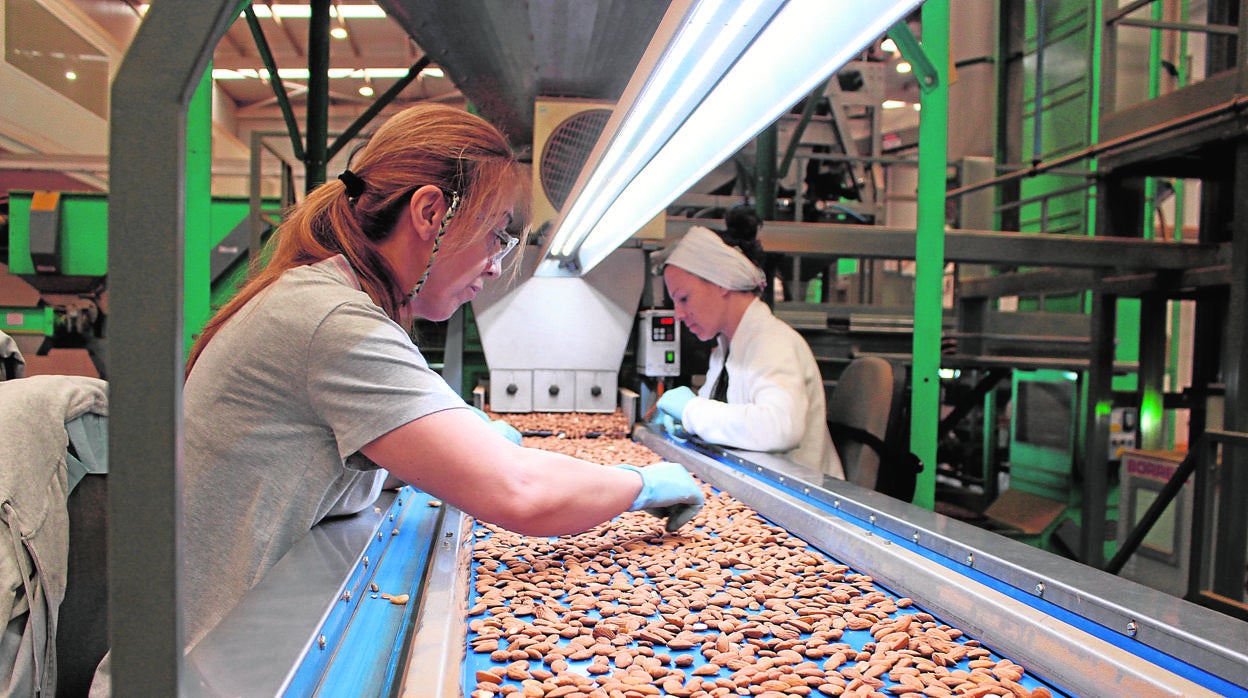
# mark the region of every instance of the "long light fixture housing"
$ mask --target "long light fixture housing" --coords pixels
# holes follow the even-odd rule
[[[538,275],[583,275],[681,195],[913,9],[922,0],[876,0],[869,2],[842,0],[673,0],[666,14],[581,173],[564,209],[545,245]]]

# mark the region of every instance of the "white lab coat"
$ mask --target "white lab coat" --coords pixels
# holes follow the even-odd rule
[[[843,469],[827,428],[825,396],[822,378],[812,352],[804,338],[788,324],[775,317],[761,300],[755,299],[745,311],[734,334],[728,353],[729,382],[726,403],[710,400],[714,384],[723,366],[726,342],[722,334],[711,354],[705,383],[683,411],[682,420],[685,429],[706,441],[734,448],[780,454],[797,463],[843,480]]]

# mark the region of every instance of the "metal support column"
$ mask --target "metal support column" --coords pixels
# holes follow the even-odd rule
[[[1226,392],[1224,430],[1248,433],[1248,346],[1244,346],[1248,339],[1248,311],[1244,308],[1248,300],[1248,201],[1242,197],[1248,196],[1248,140],[1241,138],[1236,145],[1236,157],[1232,220],[1230,224],[1232,254],[1229,295],[1225,316],[1222,359],[1222,374]],[[1215,593],[1240,601],[1245,599],[1245,572],[1248,563],[1248,507],[1243,506],[1248,489],[1248,464],[1237,459],[1245,456],[1245,450],[1227,448],[1223,455],[1218,503],[1218,553],[1215,557],[1212,587]],[[1241,27],[1248,18],[1240,17]]]
[[[1087,376],[1087,410],[1084,416],[1082,456],[1077,452],[1075,462],[1082,474],[1082,497],[1078,560],[1099,569],[1104,563],[1104,545],[1106,538],[1106,519],[1108,488],[1108,439],[1113,399],[1112,386],[1118,296],[1097,290],[1091,294],[1091,309],[1090,366]]]
[[[243,10],[259,55],[267,70],[276,101],[283,115],[295,158],[302,161],[305,157],[303,143],[288,95],[280,77],[280,73],[261,27],[252,7],[248,6]]]
[[[179,564],[182,521],[179,499],[180,484],[183,351],[183,283],[188,109],[215,47],[239,12],[235,0],[161,0],[147,12],[114,79],[111,92],[108,232],[111,248],[109,258],[110,312],[109,559],[110,642],[113,696],[178,695],[183,683]]]
[[[756,210],[764,221],[775,220],[778,138],[778,125],[772,124],[759,133],[756,139],[755,202]]]
[[[802,137],[815,112],[819,102],[833,77],[821,83],[817,88],[807,95],[800,118],[794,128],[790,139],[787,145],[778,170],[778,178],[783,179],[787,176],[801,142]]]
[[[444,347],[442,377],[457,394],[463,395],[464,341],[467,305],[459,307],[449,319]]]
[[[263,134],[259,131],[253,131],[250,136],[249,181],[249,229],[248,244],[249,266],[257,264],[260,258],[264,222],[262,215],[262,166]]]
[[[933,66],[939,66],[928,79],[921,94],[922,110],[920,120],[915,294],[913,348],[911,450],[925,463],[929,464],[918,477],[913,503],[928,509],[934,508],[940,393],[939,369],[943,310],[943,278],[945,262],[945,218],[948,123],[948,83],[941,77],[949,63],[949,0],[928,0],[921,9],[924,30],[922,48]]]
[[[431,58],[427,55],[419,59],[409,68],[408,72],[380,96],[329,146],[326,155],[327,159],[331,159],[354,138],[379,114],[394,101],[403,90],[420,76],[421,72],[430,64]]]
[[[755,198],[755,209],[762,221],[774,221],[776,216],[777,176],[777,161],[779,130],[778,125],[774,123],[761,131],[756,139]],[[775,288],[774,275],[768,273],[762,295],[769,308],[774,306]],[[796,286],[800,286],[800,258],[795,258],[794,265],[793,281]],[[793,295],[795,301],[800,297]]]
[[[305,190],[309,192],[325,182],[328,159],[328,134],[330,39],[331,20],[330,16],[331,0],[311,0],[308,34],[308,62],[309,72],[307,102],[306,129],[307,145],[304,162],[306,171]]]
[[[1139,439],[1138,446],[1143,449],[1156,450],[1165,449],[1166,441],[1163,408],[1164,385],[1166,369],[1167,300],[1161,293],[1151,293],[1141,297],[1140,319],[1138,393],[1138,417]]]

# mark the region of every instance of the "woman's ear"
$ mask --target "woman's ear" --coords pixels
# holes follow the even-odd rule
[[[417,189],[412,195],[408,203],[408,212],[412,225],[418,236],[424,239],[432,240],[440,228],[448,206],[442,190],[432,185],[426,185]]]

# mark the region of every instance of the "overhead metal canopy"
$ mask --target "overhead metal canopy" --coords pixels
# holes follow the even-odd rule
[[[431,3],[420,0],[381,0],[377,2],[449,76],[481,114],[505,132],[517,150],[532,146],[535,101],[539,97],[559,97],[617,101],[669,5],[669,0],[460,0],[452,3]]]

